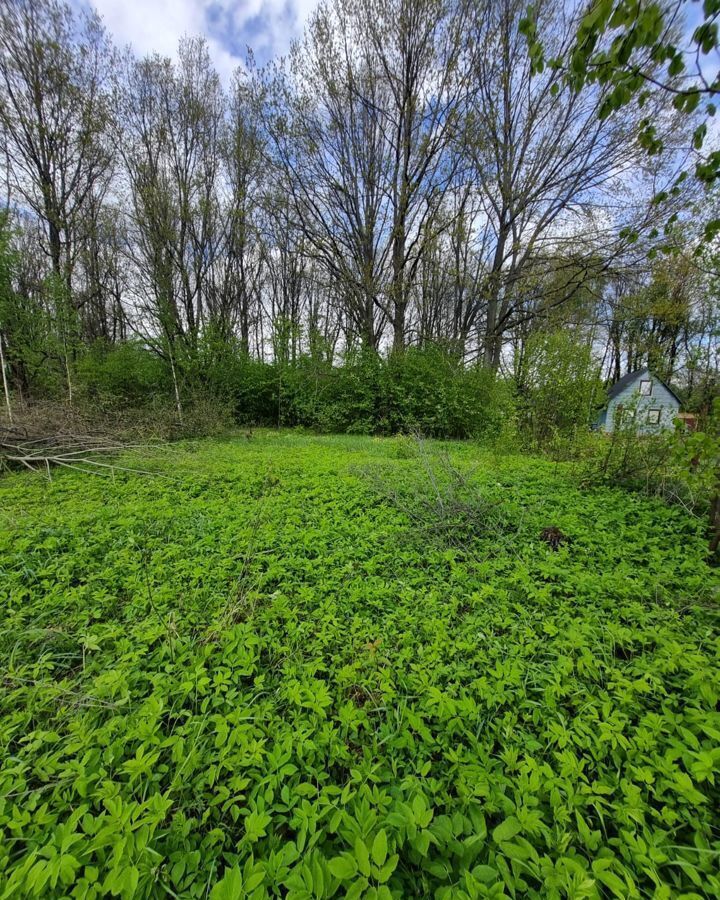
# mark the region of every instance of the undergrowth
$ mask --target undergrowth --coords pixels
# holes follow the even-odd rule
[[[676,506],[607,488],[579,489],[562,464],[522,457],[497,458],[471,445],[427,445],[421,460],[406,440],[316,438],[256,432],[252,437],[184,444],[141,467],[163,469],[165,479],[118,473],[114,480],[58,472],[51,482],[27,472],[0,480],[0,660],[0,897],[389,897],[717,897],[720,893],[720,757],[718,575],[706,565],[703,526]],[[540,536],[550,525],[569,537],[554,550]],[[458,514],[465,524],[460,541],[451,532]]]

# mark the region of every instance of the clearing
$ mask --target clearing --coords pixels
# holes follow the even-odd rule
[[[355,897],[719,897],[720,757],[718,575],[706,566],[703,528],[679,509],[610,489],[582,491],[568,468],[533,458],[496,456],[471,444],[414,444],[411,440],[264,434],[182,445],[132,464],[164,471],[170,479],[122,473],[107,479],[58,470],[51,482],[26,472],[0,480],[0,601],[2,605],[0,727],[0,896]],[[547,526],[566,536],[555,549],[540,537]],[[444,453],[466,477],[456,481]]]

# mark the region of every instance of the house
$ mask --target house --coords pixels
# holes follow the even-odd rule
[[[608,402],[598,418],[597,427],[606,432],[613,432],[620,421],[626,422],[633,421],[638,433],[649,434],[674,427],[674,420],[678,415],[681,403],[676,394],[663,382],[651,373],[648,367],[625,375],[611,387],[608,393]]]

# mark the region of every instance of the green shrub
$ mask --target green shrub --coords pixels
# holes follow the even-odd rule
[[[720,544],[720,397],[715,402],[711,413],[698,431],[691,433],[679,424],[673,433],[666,431],[651,435],[638,435],[633,418],[627,418],[624,424],[618,420],[612,434],[596,434],[585,443],[584,451],[578,458],[583,480],[588,485],[615,485],[629,491],[640,492],[681,506],[688,512],[707,521],[710,556],[717,561]]]
[[[344,432],[360,434],[370,434],[378,431],[378,412],[380,401],[381,381],[384,363],[377,354],[362,351],[349,354],[341,365],[320,364],[308,357],[302,358],[296,366],[285,373],[285,420],[287,424],[301,424],[326,432]]]
[[[155,353],[139,342],[126,342],[111,348],[98,344],[76,361],[75,374],[76,389],[81,399],[94,400],[100,399],[108,403],[123,406],[148,406],[157,396],[170,397],[171,384],[168,369],[165,362]]]
[[[268,363],[248,357],[237,345],[208,336],[203,338],[193,356],[176,351],[176,371],[183,406],[195,403],[194,397],[202,397],[205,404],[214,397],[224,418],[226,411],[239,425],[301,426],[324,432],[385,435],[416,432],[433,437],[498,439],[511,433],[515,426],[515,412],[510,385],[484,368],[468,368],[440,347],[410,348],[404,353],[385,356],[362,350],[351,352],[337,366],[319,357],[302,356],[293,364],[283,361]],[[168,362],[136,341],[109,348],[98,345],[76,362],[77,401],[108,412],[164,406],[174,408],[174,389]]]
[[[523,358],[519,362],[516,379],[520,428],[530,446],[554,450],[556,455],[572,455],[573,442],[584,439],[595,416],[597,405],[603,395],[599,366],[593,359],[592,351],[585,341],[576,341],[571,333],[539,331],[527,339]]]

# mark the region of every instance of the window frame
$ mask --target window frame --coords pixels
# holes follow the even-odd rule
[[[650,408],[647,413],[647,423],[650,425],[659,425],[661,421],[662,408]],[[654,415],[657,418],[653,419]]]
[[[652,391],[653,383],[652,379],[641,379],[639,389],[640,396],[647,397],[652,397]],[[644,385],[648,385],[647,391],[643,390]]]
[[[614,419],[621,424],[627,424],[636,420],[636,409],[632,406],[626,407],[621,403],[617,404]]]

